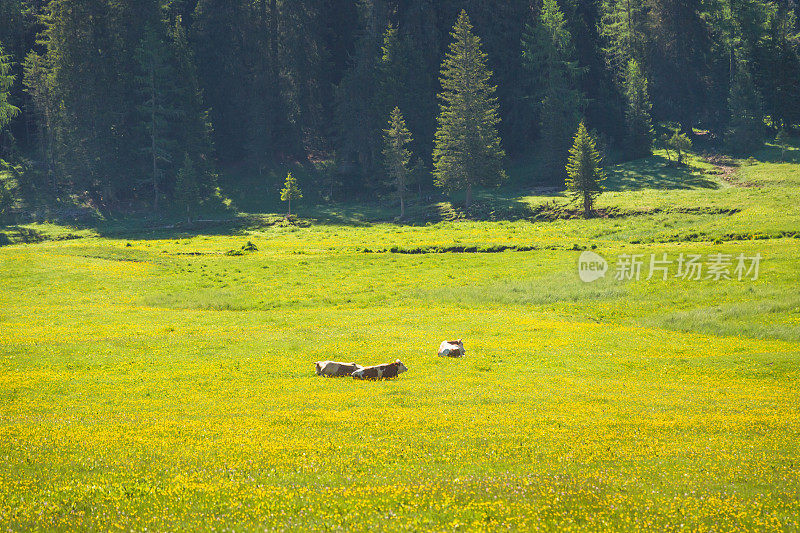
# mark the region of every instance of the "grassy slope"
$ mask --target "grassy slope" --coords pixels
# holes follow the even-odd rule
[[[330,219],[354,224],[255,227],[240,234],[187,236],[171,231],[95,237],[0,247],[0,458],[0,527],[129,529],[133,528],[446,529],[550,528],[633,529],[795,529],[799,527],[798,414],[800,295],[797,290],[800,239],[774,237],[800,230],[800,165],[763,162],[741,167],[733,184],[709,174],[690,176],[663,166],[658,157],[618,168],[601,204],[646,213],[622,218],[541,222],[447,222],[427,226],[367,225],[347,206]],[[586,286],[577,279],[575,247],[591,246],[610,259],[619,253],[761,253],[766,258],[757,282],[602,281]],[[400,357],[411,370],[393,382],[367,383],[316,378],[311,362],[331,358],[375,364]],[[451,246],[535,245],[536,251],[486,254],[427,254],[363,253],[375,249]],[[455,335],[466,338],[468,359],[443,361],[434,355],[439,341]],[[508,193],[505,200],[536,206],[559,197]],[[249,239],[260,251],[228,257]],[[38,227],[52,233],[73,231]]]

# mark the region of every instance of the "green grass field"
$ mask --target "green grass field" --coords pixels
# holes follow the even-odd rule
[[[39,224],[26,227],[51,240],[0,248],[0,529],[89,530],[604,530],[800,530],[800,166],[795,149],[782,164],[768,151],[728,172],[694,159],[694,170],[670,168],[659,155],[613,169],[599,206],[617,215],[589,220],[550,217],[528,220],[566,202],[560,194],[513,187],[477,195],[491,212],[482,222],[446,216],[453,208],[441,204],[442,221],[402,225],[374,220],[356,206],[306,208],[301,226],[252,215],[233,227],[147,229],[110,223],[89,229]],[[619,254],[763,256],[758,280],[645,280],[615,281],[612,266]],[[375,364],[398,358],[410,368],[395,381],[371,382],[316,377],[313,361],[329,359]],[[606,277],[588,285],[578,279],[579,250],[593,249],[613,263]],[[436,357],[437,344],[451,337],[464,337],[468,356],[460,361]],[[239,253],[250,240],[259,250]],[[14,241],[20,230],[7,228],[8,240]]]

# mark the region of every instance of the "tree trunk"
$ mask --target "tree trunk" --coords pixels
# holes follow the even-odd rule
[[[405,218],[405,202],[404,195],[402,192],[400,195],[400,204],[401,208],[400,219]]]
[[[584,218],[587,218],[585,219],[591,218],[592,210],[591,200],[591,196],[587,193],[584,196]]]
[[[471,206],[472,202],[472,184],[469,184],[467,187],[465,202],[465,207],[469,208]]]

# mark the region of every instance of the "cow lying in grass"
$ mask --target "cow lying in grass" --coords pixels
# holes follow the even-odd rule
[[[465,356],[465,352],[462,339],[460,339],[453,341],[445,341],[441,343],[438,352],[438,356],[443,357],[461,357]]]
[[[352,373],[352,377],[355,379],[367,379],[371,380],[386,379],[396,378],[399,374],[407,371],[407,368],[399,359],[392,363],[361,368]]]
[[[316,369],[316,374],[321,376],[336,377],[342,377],[351,376],[354,372],[363,368],[362,366],[355,363],[345,363],[330,361],[319,361],[315,363]]]

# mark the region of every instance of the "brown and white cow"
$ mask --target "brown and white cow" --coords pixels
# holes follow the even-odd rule
[[[336,377],[344,377],[352,375],[356,371],[363,368],[362,366],[352,362],[350,363],[344,363],[332,361],[319,361],[315,363],[316,369],[316,374],[321,376]]]
[[[384,364],[373,366],[365,367],[355,371],[351,376],[355,379],[367,379],[371,380],[396,378],[400,374],[407,371],[408,369],[399,359],[392,363]]]
[[[451,341],[445,341],[441,343],[439,348],[438,355],[440,357],[461,357],[465,356],[465,351],[462,339]]]

